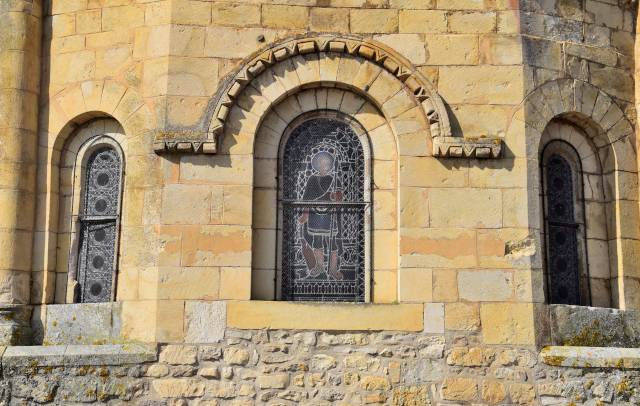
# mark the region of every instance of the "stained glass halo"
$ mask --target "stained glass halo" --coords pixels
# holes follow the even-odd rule
[[[278,177],[281,178],[282,174],[282,160],[284,149],[291,134],[298,127],[305,122],[318,118],[325,118],[339,121],[350,126],[358,136],[364,150],[365,158],[365,175],[366,179],[365,186],[365,197],[369,198],[371,191],[372,168],[371,163],[374,158],[373,155],[369,137],[367,132],[360,122],[354,118],[337,110],[324,109],[320,109],[301,114],[289,123],[282,136],[280,141],[279,148]],[[278,198],[282,198],[282,189],[280,184]]]

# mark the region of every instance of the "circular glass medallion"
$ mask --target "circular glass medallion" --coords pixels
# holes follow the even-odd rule
[[[104,263],[104,259],[102,256],[98,255],[99,256],[95,256],[92,261],[92,264],[95,269],[99,269],[103,267]]]
[[[97,182],[99,186],[106,186],[109,182],[109,175],[105,173],[100,173],[97,178]]]
[[[107,202],[103,199],[99,199],[95,204],[95,210],[99,212],[104,212],[107,208]]]
[[[102,291],[102,287],[100,283],[96,282],[91,285],[90,291],[93,296],[98,296]]]
[[[105,230],[101,229],[99,229],[94,233],[94,237],[95,241],[100,242],[104,241],[106,237],[106,233]]]

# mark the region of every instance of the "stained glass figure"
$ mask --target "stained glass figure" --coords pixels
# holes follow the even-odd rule
[[[365,199],[365,157],[363,147],[355,131],[348,125],[337,120],[325,118],[318,118],[304,122],[291,133],[283,152],[282,176],[283,212],[282,263],[282,299],[292,301],[337,301],[360,302],[365,301],[365,212],[367,203]]]
[[[580,290],[578,244],[578,231],[579,225],[575,220],[574,208],[575,204],[573,170],[565,158],[557,154],[553,154],[548,159],[546,163],[546,218],[548,238],[548,254],[549,290],[551,303],[557,304],[580,305]]]
[[[106,147],[96,150],[90,157],[87,165],[84,203],[84,214],[81,220],[80,241],[80,252],[78,266],[79,301],[83,303],[102,302],[110,302],[112,293],[116,250],[117,222],[120,208],[119,203],[121,180],[121,161],[119,156],[113,148]]]

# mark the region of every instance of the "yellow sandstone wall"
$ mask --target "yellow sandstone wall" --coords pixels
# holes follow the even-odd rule
[[[581,126],[593,138],[603,161],[608,158],[607,243],[616,268],[611,283],[616,308],[638,308],[639,268],[637,263],[638,227],[637,157],[635,152],[634,63],[634,9],[598,1],[545,3],[460,0],[314,1],[227,2],[207,1],[47,0],[44,6],[37,179],[30,190],[37,190],[31,296],[31,304],[66,302],[69,229],[71,171],[59,169],[76,132],[101,118],[114,118],[127,138],[119,269],[116,300],[121,301],[126,337],[148,341],[182,341],[185,300],[273,300],[273,264],[257,263],[257,259],[276,255],[271,250],[260,251],[271,238],[275,212],[274,172],[263,170],[259,145],[249,148],[257,136],[234,126],[222,135],[217,154],[155,154],[152,145],[157,136],[195,137],[207,135],[218,87],[237,66],[279,39],[309,34],[337,33],[375,41],[404,57],[431,82],[447,106],[453,137],[496,137],[504,140],[504,158],[491,160],[432,157],[429,129],[421,131],[414,150],[396,150],[388,157],[376,156],[374,166],[373,303],[438,303],[451,318],[452,330],[493,331],[499,343],[533,345],[535,339],[516,332],[520,321],[530,326],[544,310],[544,284],[540,221],[538,147],[547,122],[559,115]],[[400,144],[391,119],[371,104],[371,117],[394,144]],[[28,271],[30,262],[6,268]],[[26,291],[12,300],[28,302]],[[36,77],[27,82],[35,96]],[[335,108],[350,111],[344,101]],[[21,229],[12,223],[2,229]]]

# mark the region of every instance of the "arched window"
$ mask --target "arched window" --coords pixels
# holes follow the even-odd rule
[[[331,301],[364,302],[367,296],[368,260],[366,246],[368,242],[367,231],[369,224],[369,188],[365,183],[370,180],[368,159],[359,135],[364,133],[363,129],[354,130],[359,124],[341,119],[339,115],[318,113],[293,122],[288,136],[283,137],[284,146],[281,152],[280,200],[282,212],[282,223],[280,259],[281,299],[289,301]]]
[[[77,278],[78,286],[78,301],[82,303],[101,302],[112,301],[114,294],[116,259],[116,248],[118,237],[120,210],[120,203],[122,176],[122,164],[120,156],[116,150],[109,146],[103,146],[95,150],[89,157],[86,168],[86,175],[84,183],[83,208],[80,218],[80,233]]]
[[[547,253],[546,260],[549,302],[555,304],[580,305],[588,305],[590,301],[589,277],[585,239],[585,220],[582,183],[582,172],[578,154],[572,146],[564,141],[556,140],[547,144],[542,156],[542,175],[544,210],[544,221]]]

